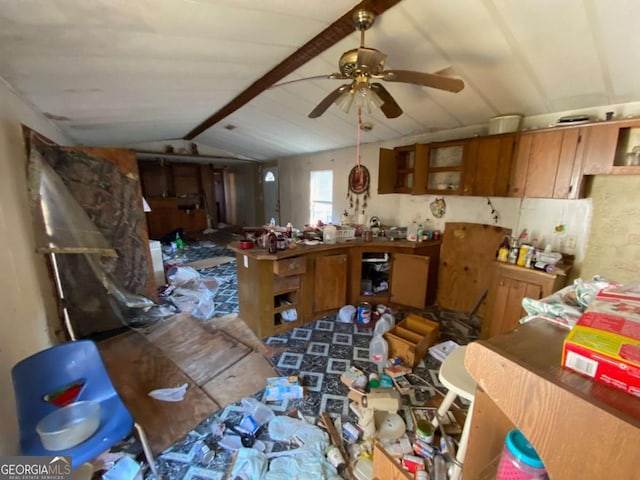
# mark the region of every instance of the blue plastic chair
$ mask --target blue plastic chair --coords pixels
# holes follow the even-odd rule
[[[21,451],[23,455],[37,456],[62,455],[72,457],[72,470],[106,451],[131,433],[134,426],[133,418],[114,388],[95,343],[89,340],[80,340],[57,345],[37,353],[17,363],[12,370],[12,376],[18,416]],[[46,450],[43,446],[35,427],[42,418],[59,408],[45,399],[49,395],[69,387],[78,381],[83,384],[75,401],[90,400],[100,402],[100,424],[97,431],[88,439],[76,446],[65,450],[55,451]],[[143,430],[139,425],[135,424],[146,457],[152,472],[156,474],[154,460]]]

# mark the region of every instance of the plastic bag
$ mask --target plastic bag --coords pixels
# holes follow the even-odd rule
[[[202,280],[200,274],[193,267],[171,267],[167,273],[167,277],[169,284],[175,288],[169,298],[182,311],[188,312],[194,317],[201,320],[206,320],[212,317],[215,312],[214,293]]]
[[[175,402],[182,401],[184,398],[188,384],[184,382],[180,387],[172,388],[168,388],[158,389],[151,391],[148,395],[153,398],[164,401],[171,402]]]

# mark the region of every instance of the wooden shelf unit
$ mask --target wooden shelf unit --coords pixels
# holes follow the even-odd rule
[[[637,447],[640,443],[640,399],[631,395],[564,369],[560,366],[564,338],[569,331],[543,319],[536,319],[507,334],[468,344],[464,365],[478,384],[475,400],[469,442],[463,469],[463,480],[474,480],[494,478],[506,435],[512,428],[518,428],[535,447],[552,479],[559,480],[582,478],[637,478]]]

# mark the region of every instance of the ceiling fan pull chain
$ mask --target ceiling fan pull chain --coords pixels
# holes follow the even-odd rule
[[[362,123],[361,114],[361,107],[358,107],[357,118],[358,118],[357,127],[357,133],[356,154],[356,164],[359,168],[360,164],[360,154],[361,132],[361,127]]]

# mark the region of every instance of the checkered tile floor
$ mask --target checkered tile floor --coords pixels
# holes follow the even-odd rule
[[[228,263],[209,268],[197,270],[203,278],[215,278],[218,282],[219,286],[214,296],[215,310],[214,316],[220,316],[232,313],[239,313],[237,283],[236,262],[235,260]]]
[[[238,313],[239,309],[237,289],[237,283],[236,260],[210,268],[199,269],[198,271],[203,278],[208,279],[217,279],[219,286],[214,297],[215,310],[214,317],[226,315],[232,313]],[[189,263],[201,260],[223,256],[230,257],[235,257],[235,252],[223,246],[217,245],[211,242],[196,242],[192,243],[185,243],[185,247],[173,254],[168,246],[163,248],[165,266],[174,262],[180,264]]]
[[[303,400],[299,401],[294,405],[305,415],[314,418],[321,412],[350,417],[347,398],[348,388],[340,382],[340,375],[352,365],[367,373],[377,372],[377,366],[369,360],[369,344],[372,339],[372,329],[359,329],[355,324],[339,322],[332,316],[292,330],[283,334],[267,338],[264,342],[268,345],[286,347],[285,351],[274,356],[271,361],[283,375],[298,375],[308,392]],[[430,384],[440,385],[436,376],[440,363],[430,357],[425,357],[414,370],[414,382],[424,387],[410,396],[409,403],[422,406],[435,393]]]

